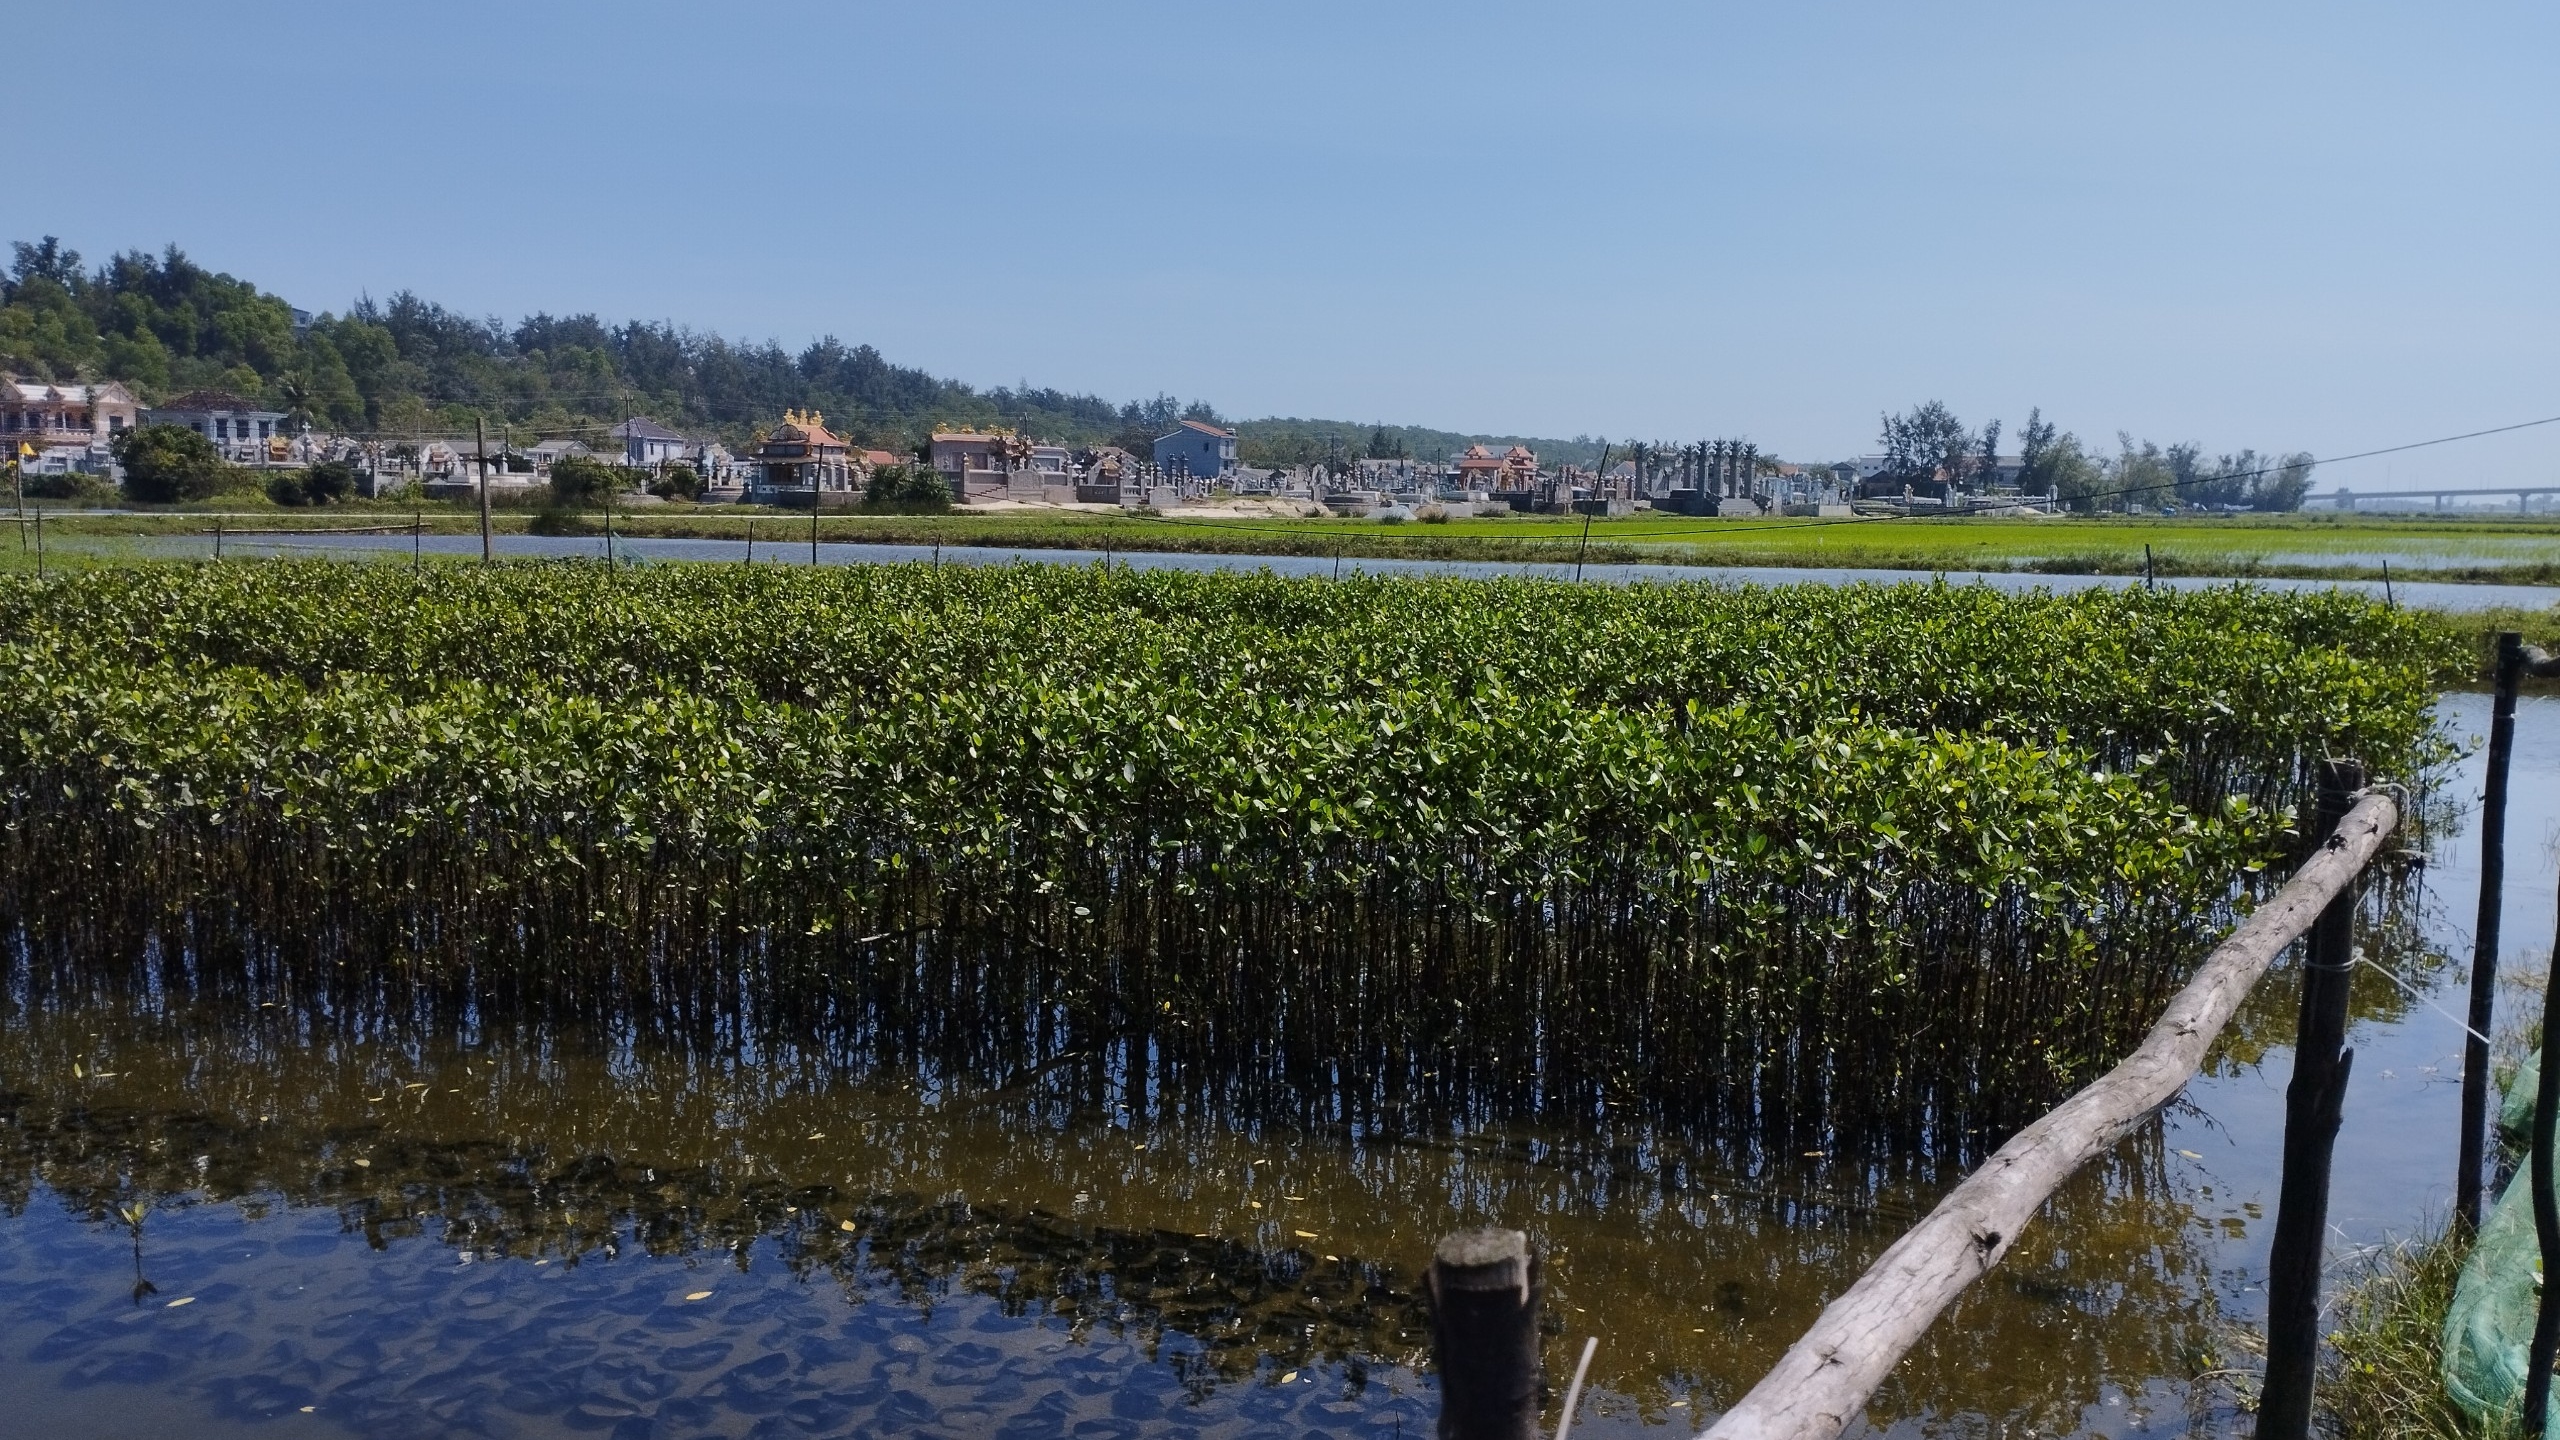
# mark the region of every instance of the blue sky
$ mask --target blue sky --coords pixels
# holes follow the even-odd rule
[[[169,243],[317,310],[404,288],[473,313],[595,310],[798,345],[825,332],[970,382],[1208,398],[1230,416],[1298,414],[1530,433],[1686,438],[1738,434],[1802,459],[1870,449],[1878,412],[1932,398],[2015,429],[2031,405],[2092,441],[2115,433],[2338,453],[2560,413],[2560,112],[2550,90],[2560,11],[2547,4],[1608,4],[188,5],[106,4],[84,9],[82,47],[15,73],[17,154],[60,162],[0,190],[7,239],[54,232],[90,256]],[[2560,427],[2343,467],[2321,478],[2360,485],[2560,478]]]

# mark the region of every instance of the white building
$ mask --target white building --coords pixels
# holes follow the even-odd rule
[[[285,413],[258,408],[257,403],[226,391],[200,390],[182,395],[143,413],[144,424],[173,424],[191,429],[206,437],[225,460],[245,464],[267,463],[272,442],[285,439]]]
[[[5,445],[5,458],[18,457],[22,445],[36,453],[22,462],[31,473],[58,473],[76,469],[100,473],[112,467],[108,449],[115,437],[136,425],[140,413],[134,396],[120,384],[80,385],[10,379],[0,382],[0,445]]]

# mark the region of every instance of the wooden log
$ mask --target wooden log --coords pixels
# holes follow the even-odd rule
[[[1859,1415],[1870,1395],[1954,1298],[2005,1255],[2026,1223],[2061,1184],[2181,1092],[2230,1018],[2276,958],[2360,875],[2401,819],[2389,794],[2366,794],[2293,878],[2214,949],[2131,1057],[2016,1135],[1893,1245],[1835,1301],[1765,1377],[1703,1434],[1716,1440],[1830,1440]]]
[[[2349,1018],[2356,886],[2348,885],[2329,901],[2309,931],[2287,1108],[2280,1198],[2268,1269],[2267,1359],[2256,1428],[2258,1440],[2308,1440],[2320,1340],[2319,1307],[2334,1145],[2353,1054],[2344,1044]],[[2322,765],[2318,809],[2323,829],[2333,831],[2363,779],[2361,767],[2333,762]]]
[[[1536,1440],[1542,1399],[1538,1341],[1539,1276],[1523,1232],[1489,1228],[1452,1234],[1437,1244],[1427,1278],[1435,1359],[1441,1389],[1440,1440]]]

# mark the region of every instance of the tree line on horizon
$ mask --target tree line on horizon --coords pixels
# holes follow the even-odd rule
[[[1469,445],[1528,446],[1546,463],[1597,466],[1610,452],[1606,440],[1459,433],[1426,427],[1284,417],[1228,423],[1210,403],[1165,395],[1123,402],[1034,386],[978,388],[890,362],[874,348],[825,336],[796,352],[660,322],[605,323],[593,314],[475,319],[404,291],[298,321],[292,305],[247,281],[199,266],[178,249],[121,252],[94,269],[52,237],[13,244],[13,263],[0,281],[0,370],[46,380],[117,379],[150,402],[199,388],[230,391],[316,428],[385,439],[468,432],[476,418],[532,436],[593,434],[634,415],[743,447],[786,409],[820,410],[848,441],[909,452],[937,425],[1003,426],[1067,445],[1115,444],[1143,456],[1155,437],[1186,418],[1235,427],[1241,463],[1257,467],[1346,466],[1356,458],[1453,459]],[[2036,412],[2021,431],[2022,488],[2089,509],[2116,497],[2289,511],[2309,488],[2311,456],[2243,451],[2210,457],[2193,442],[2160,445],[2119,434],[2116,454],[2098,453]],[[1885,420],[1881,441],[1897,473],[1965,477],[1990,462],[2002,433],[1997,420],[1975,431],[1934,400]]]
[[[1003,426],[1062,444],[1119,446],[1144,456],[1155,437],[1186,419],[1229,424],[1210,403],[1164,395],[1116,404],[1101,397],[1027,386],[983,389],[890,362],[875,349],[826,336],[795,352],[656,321],[610,325],[591,314],[476,319],[403,291],[298,322],[293,306],[247,281],[199,266],[178,249],[121,252],[95,269],[53,237],[13,244],[13,264],[0,282],[0,370],[47,381],[120,380],[149,402],[200,389],[230,391],[316,428],[383,439],[468,432],[476,418],[532,435],[594,434],[633,415],[741,446],[787,409],[819,410],[837,432],[862,445],[909,452],[937,425]],[[1382,426],[1281,418],[1238,425],[1243,463],[1264,466],[1309,463],[1331,449],[1355,450]],[[1516,439],[1391,426],[1417,457]]]
[[[2131,504],[2153,507],[2169,502],[2208,507],[2232,506],[2267,512],[2298,510],[2309,490],[2316,459],[2308,452],[2266,453],[2248,447],[2208,458],[2203,445],[2189,441],[2163,445],[2118,431],[2116,454],[2099,453],[2046,419],[2034,408],[2018,435],[2018,488],[2025,494],[2053,497],[2081,511]],[[1880,438],[1886,483],[1963,482],[1991,471],[2001,458],[2002,423],[1996,419],[1970,429],[1943,403],[1933,399],[1902,413],[1882,416]]]

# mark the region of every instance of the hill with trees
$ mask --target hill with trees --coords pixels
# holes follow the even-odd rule
[[[1003,425],[1060,444],[1115,443],[1138,452],[1184,417],[1227,424],[1212,405],[1169,395],[1122,403],[1048,388],[979,388],[891,362],[873,348],[826,336],[795,352],[656,321],[609,324],[592,314],[475,318],[401,290],[385,300],[362,297],[342,312],[307,315],[248,281],[200,267],[173,245],[157,255],[129,250],[90,270],[78,253],[51,238],[14,244],[12,268],[0,283],[0,369],[44,380],[117,379],[149,402],[191,389],[215,388],[259,399],[313,428],[386,437],[467,431],[477,417],[543,436],[594,432],[634,414],[740,446],[787,408],[820,409],[838,432],[866,445],[906,450],[939,424]],[[1270,465],[1368,453],[1374,437],[1419,459],[1516,439],[1417,428],[1292,419],[1243,422],[1239,446],[1247,463]],[[1528,439],[1521,442],[1571,460],[1596,444]]]

